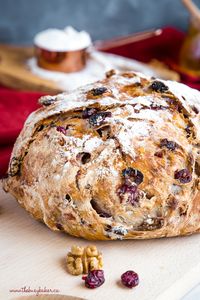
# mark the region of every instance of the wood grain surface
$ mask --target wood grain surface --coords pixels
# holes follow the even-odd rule
[[[38,76],[33,74],[28,68],[26,63],[28,59],[34,56],[34,47],[20,47],[8,45],[0,45],[0,83],[8,87],[20,90],[39,91],[51,94],[55,94],[65,91],[56,85],[56,82],[42,78]],[[147,71],[150,68],[155,74],[155,76],[163,79],[167,79],[179,81],[180,77],[178,73],[171,70],[164,64],[156,60],[152,60],[149,64],[142,64],[138,62],[127,58],[123,61],[122,59],[120,63],[118,58],[117,62],[115,58],[115,68],[116,68],[122,71],[129,70],[144,71],[144,66]]]
[[[41,91],[46,93],[55,94],[61,92],[62,90],[56,86],[56,84],[52,81],[40,78],[32,73],[30,71],[26,65],[26,60],[34,55],[34,49],[31,47],[21,47],[6,45],[0,45],[0,84],[19,90]]]

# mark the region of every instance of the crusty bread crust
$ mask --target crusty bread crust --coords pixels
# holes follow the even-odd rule
[[[200,93],[180,83],[152,79],[138,73],[123,73],[109,72],[106,79],[81,88],[73,92],[52,97],[48,96],[41,98],[42,108],[31,114],[27,120],[15,144],[12,155],[8,172],[8,178],[4,180],[3,185],[34,218],[41,220],[51,229],[64,231],[70,234],[88,239],[108,240],[113,239],[142,239],[184,235],[200,232]]]

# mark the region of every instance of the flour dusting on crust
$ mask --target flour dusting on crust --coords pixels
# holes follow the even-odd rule
[[[179,83],[154,79],[138,73],[129,72],[117,74],[110,72],[104,80],[80,88],[70,93],[42,97],[39,102],[44,106],[29,116],[17,140],[13,150],[7,178],[4,182],[4,189],[14,195],[21,204],[37,219],[41,220],[54,230],[62,230],[73,235],[91,239],[115,239],[148,238],[183,235],[200,231],[200,93]]]

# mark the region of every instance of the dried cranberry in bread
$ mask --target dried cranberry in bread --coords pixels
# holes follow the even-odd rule
[[[8,173],[8,178],[3,181],[4,189],[16,197],[20,204],[35,218],[43,221],[51,229],[64,231],[70,234],[88,239],[140,239],[184,235],[200,231],[200,93],[180,83],[156,80],[137,73],[127,73],[117,74],[113,72],[108,74],[107,79],[83,87],[75,91],[52,97],[48,96],[40,99],[43,107],[30,115],[14,147]]]

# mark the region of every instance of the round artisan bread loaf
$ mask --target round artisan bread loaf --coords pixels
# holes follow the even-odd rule
[[[4,189],[12,194],[27,211],[35,218],[41,220],[50,228],[88,239],[140,239],[191,234],[200,231],[200,92],[176,82],[156,80],[137,73],[120,73],[110,71],[104,80],[83,87],[70,93],[44,97],[39,100],[43,107],[30,115],[14,146],[7,177],[3,183]]]

